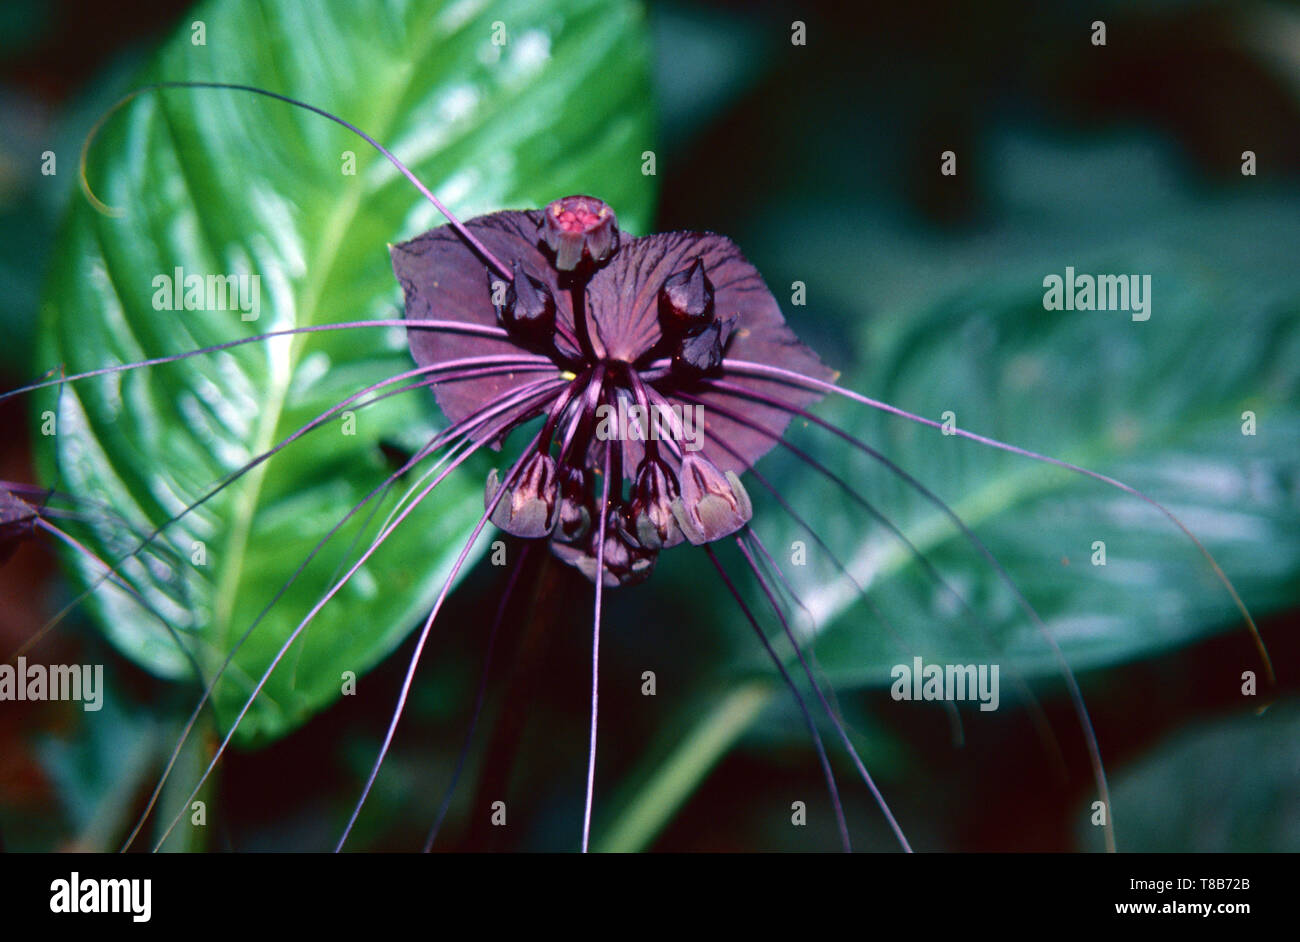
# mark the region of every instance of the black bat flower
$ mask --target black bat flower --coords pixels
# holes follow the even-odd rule
[[[595,197],[578,195],[555,200],[540,211],[506,211],[443,226],[391,248],[394,271],[405,295],[405,316],[411,323],[454,322],[466,325],[464,332],[411,330],[409,347],[419,368],[434,371],[433,393],[453,427],[468,426],[471,440],[499,447],[506,433],[537,415],[537,370],[436,380],[447,364],[541,354],[555,366],[545,424],[503,480],[494,468],[485,483],[486,516],[498,527],[523,539],[547,539],[553,553],[596,583],[591,728],[583,849],[588,844],[595,758],[601,589],[646,580],[660,551],[687,541],[701,546],[743,531],[753,515],[752,503],[739,476],[780,441],[791,418],[815,402],[835,374],[793,334],[763,279],[731,240],[713,233],[675,232],[630,239],[620,236],[614,209]],[[823,764],[846,850],[849,836],[828,761],[810,712],[748,608],[744,612],[794,692]],[[871,789],[876,789],[834,714],[833,722]],[[904,849],[909,845],[878,792],[876,797]],[[792,388],[784,373],[806,381]],[[747,368],[728,370],[729,360]]]
[[[751,503],[739,476],[781,438],[792,411],[761,401],[781,397],[786,404],[805,409],[820,394],[752,374],[728,375],[726,357],[762,363],[825,381],[834,375],[791,331],[760,275],[729,239],[713,233],[675,232],[630,239],[619,234],[614,210],[593,196],[570,196],[537,211],[498,212],[465,222],[482,247],[472,246],[449,224],[392,247],[393,267],[405,295],[405,317],[421,322],[438,319],[505,328],[505,337],[411,331],[410,347],[418,366],[433,368],[463,358],[541,352],[568,383],[556,392],[540,440],[531,446],[515,482],[503,488],[494,470],[485,491],[494,525],[523,538],[548,538],[556,555],[593,578],[601,568],[607,586],[646,578],[659,551],[686,540],[698,546],[739,531],[752,515]],[[434,384],[437,401],[452,423],[464,421],[489,403],[507,403],[537,378],[530,371]],[[474,440],[495,442],[535,413],[525,402],[504,412],[472,433]],[[596,493],[608,450],[611,471],[606,493]],[[673,419],[702,415],[702,429]],[[605,523],[603,563],[597,567],[602,519]],[[721,389],[705,380],[729,378],[735,388]],[[509,281],[493,267],[498,263],[510,273]]]

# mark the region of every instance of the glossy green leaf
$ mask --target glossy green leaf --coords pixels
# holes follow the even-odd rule
[[[782,304],[795,331],[843,373],[841,385],[940,422],[950,410],[958,426],[1113,475],[1164,503],[1206,544],[1256,616],[1295,603],[1300,582],[1300,277],[1290,256],[1300,239],[1293,194],[1225,195],[1210,201],[1185,195],[1162,161],[1142,141],[1096,146],[1091,154],[1012,138],[1001,142],[994,188],[1007,215],[996,229],[939,243],[900,229],[860,205],[775,207],[752,232],[735,235],[784,303],[792,279],[807,283],[808,308]],[[978,535],[1041,616],[1076,673],[1178,648],[1215,631],[1238,632],[1237,657],[1223,667],[1233,680],[1262,665],[1230,596],[1196,548],[1158,510],[1097,482],[831,397],[813,410],[885,454],[947,502]],[[775,503],[753,474],[745,480],[756,505],[754,527],[780,562],[809,612],[794,608],[793,617],[835,689],[886,688],[896,664],[999,663],[1002,708],[1014,708],[1013,674],[1047,690],[1060,673],[1051,649],[992,566],[933,504],[866,455],[817,427],[796,421],[789,438],[843,479],[904,532],[971,609],[928,576],[903,543],[836,485],[779,447],[757,466],[853,573],[887,620],[882,621],[821,547]],[[656,768],[641,768],[614,819],[663,816],[663,795],[685,795],[735,740],[725,689],[710,710],[693,709],[663,738],[721,743],[713,756],[664,750],[680,776],[666,783]],[[1127,311],[1045,311],[1043,279],[1071,265],[1079,272],[1148,274],[1152,283],[1151,319],[1135,322]],[[772,668],[723,591],[701,599],[695,589],[700,621],[728,625],[736,690]],[[660,566],[667,597],[700,578],[700,571]],[[654,831],[622,828],[616,850],[642,848]],[[751,588],[754,609],[779,633],[761,594]],[[796,541],[806,544],[806,564],[794,564]],[[798,730],[799,716],[789,709],[782,728]],[[1105,566],[1093,564],[1098,541],[1105,543]],[[1244,434],[1246,412],[1255,416],[1254,435]],[[749,736],[763,731],[755,710]]]
[[[1138,488],[1168,507],[1202,540],[1257,616],[1295,601],[1300,571],[1300,276],[1282,255],[1300,236],[1294,217],[1266,198],[1244,198],[1196,209],[1175,199],[1113,224],[1123,235],[1061,238],[1047,222],[1039,244],[1027,239],[975,283],[914,289],[913,302],[842,327],[867,354],[862,368],[848,368],[841,384],[938,421],[951,412],[955,425],[1104,473]],[[1151,505],[1093,480],[841,401],[827,402],[819,413],[878,449],[948,502],[993,554],[1042,617],[1075,671],[1106,666],[1189,643],[1215,629],[1241,632],[1239,671],[1261,666],[1229,593],[1193,544]],[[916,656],[942,661],[995,660],[1029,678],[1059,673],[1050,648],[991,565],[934,505],[869,457],[812,428],[795,437],[905,532],[972,610],[923,573],[904,544],[835,485],[786,459],[782,479],[823,536],[892,621],[896,636],[863,605],[856,588],[810,542],[808,567],[790,567],[819,628],[818,657],[837,684],[887,684],[892,666]],[[1046,311],[1043,279],[1069,265],[1079,272],[1150,275],[1150,319],[1136,321],[1128,311]],[[807,538],[777,510],[768,514],[769,542],[780,548]],[[1107,196],[1107,204],[1139,198],[1126,190]]]
[[[58,242],[43,314],[42,361],[73,372],[169,354],[284,327],[401,316],[386,245],[443,222],[391,166],[348,132],[314,115],[254,95],[212,90],[170,90],[141,97],[111,119],[89,155],[88,178],[100,198],[124,213],[113,219],[76,199]],[[261,86],[336,112],[383,141],[463,218],[495,209],[537,206],[568,192],[596,192],[618,207],[620,222],[635,233],[647,224],[654,180],[641,174],[641,153],[653,146],[643,22],[636,6],[621,2],[396,3],[381,5],[217,2],[198,6],[140,79],[234,81]],[[50,474],[70,493],[98,497],[145,531],[194,502],[226,474],[361,388],[413,368],[402,333],[385,327],[277,340],[68,386],[39,406],[58,411]],[[426,391],[414,391],[330,420],[166,530],[165,541],[182,562],[170,568],[149,554],[125,567],[131,582],[193,642],[208,675],[325,533],[389,472],[380,442],[416,450],[442,421]],[[271,680],[239,731],[242,741],[281,735],[339,695],[345,672],[360,674],[386,655],[422,617],[479,514],[486,459],[447,480],[323,610]],[[222,722],[228,724],[278,647],[394,506],[390,497],[362,534],[365,511],[337,537],[272,610],[238,655],[215,700]],[[105,589],[92,601],[102,629],[119,649],[150,671],[178,677],[189,670],[165,632],[127,596]],[[182,275],[257,275],[261,282],[257,317],[228,300],[207,310],[166,310],[159,280]],[[116,559],[126,550],[120,529],[103,526],[82,534],[99,554]]]

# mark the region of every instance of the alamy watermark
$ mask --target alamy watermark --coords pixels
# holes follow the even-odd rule
[[[602,404],[595,409],[597,421],[595,436],[599,441],[620,440],[644,442],[650,440],[675,440],[680,442],[684,451],[699,451],[703,445],[704,421],[704,405],[654,404],[647,406],[632,404],[620,397],[617,406]]]
[[[894,681],[890,692],[893,700],[922,701],[978,701],[980,711],[995,711],[1000,703],[1000,672],[998,664],[946,664],[924,664],[922,657],[916,656],[911,665],[903,664],[896,665],[890,670]]]
[[[1043,304],[1045,310],[1114,311],[1131,311],[1133,321],[1147,321],[1151,314],[1151,275],[1130,274],[1076,274],[1074,267],[1066,266],[1065,275],[1049,274],[1043,280],[1044,293]]]
[[[68,879],[57,879],[51,882],[50,911],[57,914],[116,913],[129,914],[135,923],[149,922],[151,918],[152,881],[148,878],[115,879],[82,877],[78,871],[72,871]]]
[[[25,657],[19,656],[16,665],[0,664],[0,700],[33,701],[80,701],[87,712],[97,712],[103,707],[103,665],[58,665],[28,664]]]
[[[152,303],[155,310],[164,311],[241,311],[243,321],[256,321],[260,314],[260,275],[254,274],[203,275],[195,273],[185,274],[182,267],[177,266],[172,274],[155,275],[151,282],[154,292]]]

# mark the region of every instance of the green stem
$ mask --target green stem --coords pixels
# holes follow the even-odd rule
[[[154,814],[155,840],[178,813],[194,782],[202,773],[210,760],[215,747],[216,732],[211,713],[205,710],[199,717],[164,787]],[[205,852],[217,843],[209,837],[209,828],[213,826],[216,785],[220,768],[215,768],[160,850],[164,852]],[[169,752],[165,747],[172,740],[172,736],[162,736],[164,748],[160,754],[164,756]],[[195,824],[196,814],[201,814],[201,825]],[[201,813],[193,805],[202,802]]]
[[[697,785],[756,719],[768,703],[774,691],[768,679],[750,679],[729,691],[717,705],[689,732],[666,762],[661,763],[645,784],[616,818],[616,823],[596,844],[598,852],[634,852],[647,846],[665,825],[679,805],[693,792]]]

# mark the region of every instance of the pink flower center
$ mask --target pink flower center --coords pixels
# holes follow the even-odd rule
[[[602,220],[603,213],[593,212],[589,206],[581,203],[568,206],[557,207],[554,216],[555,223],[564,231],[574,233],[581,233],[596,228]]]

